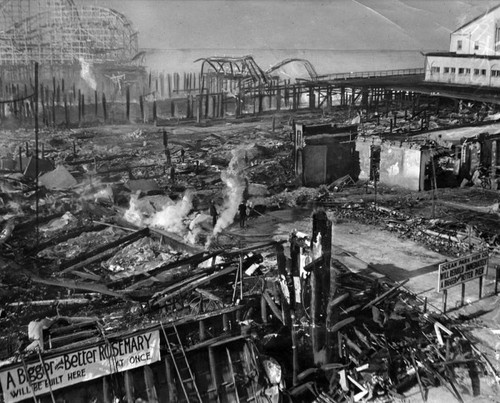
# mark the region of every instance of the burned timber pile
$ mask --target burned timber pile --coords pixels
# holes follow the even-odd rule
[[[111,402],[116,401],[272,401],[321,402],[426,400],[437,389],[461,402],[496,394],[497,370],[472,337],[466,322],[429,310],[425,301],[405,288],[406,280],[398,282],[353,270],[332,255],[332,226],[342,221],[358,221],[392,231],[455,257],[473,250],[497,251],[496,229],[478,226],[476,233],[462,222],[415,217],[415,207],[430,206],[428,194],[407,196],[379,184],[376,194],[373,182],[351,181],[313,188],[299,187],[293,168],[293,121],[287,116],[280,119],[243,120],[209,127],[178,125],[164,129],[130,126],[42,132],[44,139],[39,181],[35,183],[33,147],[28,131],[5,132],[2,140],[7,152],[2,160],[1,300],[0,331],[2,396],[6,402],[25,401]],[[291,207],[296,214],[301,205],[312,223],[296,230],[255,232],[251,228],[258,219],[275,221],[279,210]],[[353,127],[345,110],[310,119],[328,125],[335,121]],[[232,224],[242,200],[248,200],[250,229]],[[495,193],[481,192],[481,200],[495,201]],[[210,210],[212,202],[218,212],[214,227]]]

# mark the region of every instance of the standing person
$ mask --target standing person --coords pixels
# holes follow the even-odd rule
[[[168,135],[166,131],[164,129],[163,132],[163,140],[164,150],[166,158],[166,162],[167,166],[171,164],[171,158],[170,151],[168,148]]]
[[[182,148],[180,152],[180,157],[181,163],[184,163],[185,154],[185,150]]]
[[[245,223],[247,216],[247,209],[246,202],[244,199],[241,204],[240,204],[238,208],[239,212],[240,223],[240,227],[243,228],[245,227]]]
[[[170,170],[170,178],[172,183],[176,182],[175,181],[175,168],[174,164],[172,164]]]
[[[213,227],[215,227],[217,220],[218,213],[216,207],[214,203],[214,200],[211,200],[210,205],[210,214],[212,218],[212,223]]]

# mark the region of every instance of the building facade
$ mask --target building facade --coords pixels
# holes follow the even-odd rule
[[[429,82],[497,87],[500,87],[500,4],[485,14],[470,21],[453,32],[450,37],[450,45],[449,52],[430,53],[426,54],[425,67],[425,80]]]

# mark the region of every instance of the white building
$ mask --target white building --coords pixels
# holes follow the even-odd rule
[[[500,4],[484,14],[470,21],[455,31],[451,35],[449,52],[435,53],[426,53],[425,70],[425,81],[445,83],[500,87]]]

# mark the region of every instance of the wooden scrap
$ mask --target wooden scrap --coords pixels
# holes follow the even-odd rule
[[[404,285],[410,280],[406,279],[397,284],[373,300],[364,306],[363,307],[362,309],[365,309],[373,305],[375,305],[379,303],[384,299],[390,294]]]
[[[280,309],[277,306],[270,296],[266,290],[262,295],[263,296],[274,315],[274,316],[284,324],[285,324],[285,322]]]
[[[86,282],[81,282],[69,280],[60,281],[47,279],[43,279],[35,276],[31,276],[31,280],[37,283],[48,285],[56,286],[65,288],[86,290],[123,299],[128,299],[125,295],[108,289],[105,285],[101,284],[92,283]]]
[[[198,279],[187,284],[176,291],[168,294],[157,300],[152,304],[155,306],[159,306],[164,304],[168,301],[173,299],[182,294],[193,290],[197,288],[202,284],[206,284],[217,278],[231,273],[237,270],[239,266],[231,266],[221,270],[209,275],[204,276]]]
[[[83,266],[81,264],[88,264],[87,262],[95,261],[95,259],[98,259],[97,256],[102,256],[107,251],[111,249],[119,246],[123,246],[123,244],[128,243],[134,242],[139,239],[145,236],[149,235],[149,228],[145,228],[131,234],[109,243],[103,246],[86,253],[84,253],[74,258],[67,261],[62,262],[58,269],[64,273]]]

